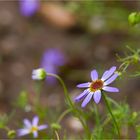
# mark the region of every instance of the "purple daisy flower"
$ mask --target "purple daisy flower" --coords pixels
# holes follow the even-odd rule
[[[20,4],[20,11],[23,16],[29,17],[34,15],[38,9],[39,7],[39,0],[19,0]]]
[[[48,128],[48,125],[40,125],[38,126],[39,119],[38,116],[35,116],[32,121],[31,123],[28,119],[24,119],[24,128],[17,130],[18,136],[23,136],[28,134],[31,133],[33,134],[34,138],[37,138],[38,136],[38,131]]]
[[[41,63],[41,67],[45,69],[47,73],[51,73],[58,74],[60,66],[63,66],[66,62],[66,60],[64,54],[58,49],[53,49],[55,48],[46,50],[44,54],[43,55]],[[47,77],[46,79],[50,84],[54,84],[56,80],[55,78],[51,77]]]
[[[85,107],[89,102],[91,99],[92,98],[94,99],[95,103],[99,103],[101,99],[101,91],[103,90],[109,92],[119,92],[119,89],[118,88],[107,86],[110,84],[119,76],[117,75],[119,74],[115,73],[116,69],[116,66],[111,67],[109,70],[107,70],[105,71],[102,76],[100,80],[98,77],[98,74],[96,70],[91,71],[91,76],[92,82],[90,82],[79,84],[76,86],[79,88],[88,88],[78,96],[75,99],[76,103],[77,102],[83,99],[84,99],[82,103],[81,107]]]

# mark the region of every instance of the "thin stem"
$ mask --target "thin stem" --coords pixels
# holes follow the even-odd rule
[[[51,76],[56,78],[57,79],[58,79],[62,86],[64,91],[65,96],[71,107],[73,108],[74,105],[73,104],[70,98],[66,87],[63,81],[58,75],[50,73],[47,73],[47,76]]]
[[[109,104],[107,98],[105,94],[103,92],[102,96],[103,94],[103,98],[105,102],[107,108],[111,116],[117,131],[119,137],[120,139],[120,134],[118,126],[115,118],[112,112]]]
[[[94,104],[95,118],[96,116],[95,120],[96,118],[96,123],[99,127],[100,123],[99,114],[98,112],[97,105]]]
[[[100,122],[100,118],[97,105],[95,104],[94,103],[94,107],[95,117],[96,123],[98,130],[98,138],[96,139],[101,139],[101,131]]]
[[[36,93],[35,102],[35,106],[38,107],[39,105],[40,97],[42,84],[42,81],[41,83],[39,82],[35,83],[36,84],[35,88],[36,86]]]
[[[55,129],[56,140],[60,140],[60,138],[57,131]]]
[[[57,122],[58,123],[60,123],[64,116],[68,114],[68,113],[72,111],[71,109],[67,109],[69,110],[65,110],[60,116]]]
[[[85,131],[89,139],[90,137],[90,133],[88,128],[86,124],[81,117],[82,114],[81,113],[79,109],[78,111],[77,107],[76,109],[72,101],[71,100],[71,99],[69,95],[66,87],[65,84],[61,78],[61,77],[58,76],[58,75],[50,73],[47,73],[47,76],[51,76],[56,78],[57,79],[58,79],[61,84],[63,88],[66,99],[68,102],[68,103],[72,110],[75,114],[78,119],[79,119],[82,124]]]

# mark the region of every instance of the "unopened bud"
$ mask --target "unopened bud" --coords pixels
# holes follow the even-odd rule
[[[39,69],[34,69],[32,72],[32,79],[35,80],[44,80],[45,79],[47,74],[45,70],[42,68],[37,68]]]
[[[140,23],[140,12],[134,12],[130,14],[128,18],[129,23],[132,25],[136,25],[136,24]]]

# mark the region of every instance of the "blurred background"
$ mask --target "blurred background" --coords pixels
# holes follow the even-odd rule
[[[90,71],[93,69],[97,69],[101,75],[104,71],[114,65],[119,66],[120,64],[117,60],[116,54],[123,56],[126,50],[126,45],[136,48],[140,48],[140,28],[136,27],[131,27],[128,22],[128,16],[131,12],[140,10],[140,1],[128,1],[124,0],[120,1],[81,1],[67,0],[63,1],[59,0],[55,1],[40,0],[25,0],[7,1],[1,0],[0,3],[0,114],[9,113],[14,110],[16,113],[15,121],[18,118],[19,122],[10,121],[9,126],[14,129],[20,128],[18,124],[24,117],[31,116],[34,114],[31,107],[35,94],[35,83],[31,78],[32,70],[36,68],[42,67],[46,69],[46,71],[59,74],[65,82],[68,88],[69,93],[72,98],[79,94],[82,91],[76,88],[76,84],[90,80]],[[120,88],[120,93],[116,95],[108,94],[117,101],[122,101],[126,100],[134,110],[139,110],[140,102],[139,103],[140,91],[140,78],[131,78],[127,76],[136,68],[132,66],[129,69],[128,73],[115,83],[116,87]],[[48,77],[42,84],[41,97],[40,101],[42,106],[46,106],[52,110],[52,114],[54,114],[54,120],[58,116],[56,112],[59,112],[65,108],[65,106],[63,91],[61,85],[54,79]],[[67,116],[63,122],[64,128],[68,129],[71,135],[75,135],[82,131],[82,127],[76,119],[71,116]],[[20,98],[24,99],[24,96],[28,96],[28,106],[21,103]],[[102,108],[102,102],[98,105]],[[5,136],[3,131],[1,135]],[[20,107],[24,107],[23,111]]]

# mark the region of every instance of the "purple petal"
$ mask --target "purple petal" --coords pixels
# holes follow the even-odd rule
[[[119,89],[114,87],[104,86],[102,89],[108,92],[119,92]]]
[[[92,70],[94,71],[91,71],[91,77],[92,81],[94,81],[98,79],[98,74],[96,70]]]
[[[45,69],[48,73],[51,73],[58,74],[60,70],[60,67],[66,64],[67,60],[65,54],[60,50],[55,48],[51,48],[46,50],[45,50],[41,60],[41,67]],[[46,76],[46,82],[51,85],[53,85],[57,83],[56,78],[48,76],[47,78]]]
[[[80,88],[86,88],[90,87],[90,84],[92,83],[88,82],[86,83],[78,84],[77,87]]]
[[[99,90],[95,92],[93,97],[96,104],[97,102],[97,105],[100,101],[101,97],[101,91]]]
[[[88,90],[87,89],[83,91],[85,92],[83,92],[75,98],[75,101],[78,102],[79,101],[88,94]]]
[[[38,9],[39,7],[39,0],[20,0],[20,11],[23,16],[25,16],[29,17],[33,15]]]
[[[32,126],[30,121],[27,119],[25,119],[23,120],[25,127],[30,128]]]
[[[116,68],[116,66],[114,66],[110,68],[106,74],[103,74],[102,78],[100,79],[104,81],[107,79],[115,72]]]
[[[36,115],[33,119],[32,124],[33,126],[37,126],[39,121],[39,117],[37,116]]]
[[[26,135],[30,133],[30,130],[26,129],[19,129],[18,131],[17,129],[17,134],[18,136],[22,136]]]
[[[38,130],[42,130],[48,128],[48,125],[40,125],[39,127],[38,125]]]
[[[35,131],[33,133],[34,138],[37,138],[38,137],[38,133],[39,132]]]
[[[114,75],[110,77],[107,81],[104,82],[104,85],[108,85],[114,81],[118,76],[118,74],[116,72]]]
[[[92,93],[89,93],[86,97],[82,103],[81,107],[85,107],[89,102],[91,99],[93,95]]]
[[[31,16],[37,11],[39,3],[38,4],[38,0],[20,0],[20,8],[21,14],[24,16],[28,16],[26,17]]]
[[[108,70],[107,70],[103,73],[102,77],[104,77],[108,72]]]

